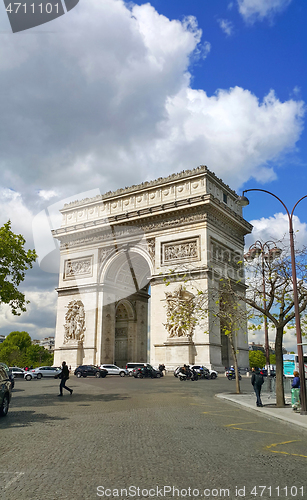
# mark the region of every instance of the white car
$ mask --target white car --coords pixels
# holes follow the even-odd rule
[[[51,377],[55,378],[56,377],[60,374],[62,370],[57,367],[43,366],[27,371],[23,377],[27,380],[31,380],[34,378],[40,379],[43,378]]]
[[[193,365],[189,367],[197,371],[201,371],[199,370],[206,368],[204,369],[209,370],[210,378],[212,379],[216,379],[218,375],[218,372],[214,370],[209,369],[205,367],[202,365]]]
[[[126,375],[128,375],[128,370],[124,369],[112,364],[104,364],[99,366],[101,367],[99,368],[107,370],[109,376],[110,375],[118,375],[122,377],[123,377]]]
[[[24,376],[27,372],[23,369],[18,367],[9,367],[15,379],[16,378],[24,378]]]

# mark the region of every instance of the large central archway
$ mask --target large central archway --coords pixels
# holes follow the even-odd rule
[[[149,297],[148,290],[152,272],[149,255],[141,249],[135,248],[124,248],[119,251],[115,251],[102,266],[100,279],[103,286],[102,315],[100,334],[100,349],[98,362],[115,363],[119,366],[124,367],[128,361],[141,361],[146,362],[147,358],[148,338],[148,303]]]

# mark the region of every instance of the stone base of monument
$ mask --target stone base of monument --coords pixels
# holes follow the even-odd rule
[[[62,361],[66,361],[66,364],[74,369],[82,364],[84,355],[83,352],[83,342],[79,340],[71,340],[61,346],[58,350],[62,359]]]
[[[156,362],[163,363],[167,366],[177,366],[185,364],[195,364],[195,356],[196,352],[194,342],[187,337],[175,337],[173,338],[168,338],[167,341],[162,344],[154,344],[155,352],[155,358]]]

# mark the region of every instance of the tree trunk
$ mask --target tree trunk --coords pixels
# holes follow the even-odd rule
[[[283,378],[283,354],[282,349],[283,331],[283,327],[277,327],[276,330],[275,351],[276,357],[276,407],[284,407],[285,405],[284,391]]]
[[[229,338],[229,340],[232,352],[232,356],[233,356],[235,370],[236,384],[236,393],[239,394],[241,393],[240,387],[239,374],[237,358],[232,335],[230,333]]]

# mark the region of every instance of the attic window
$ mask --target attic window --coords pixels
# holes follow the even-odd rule
[[[225,193],[223,193],[223,201],[226,205],[227,203],[227,194]]]

